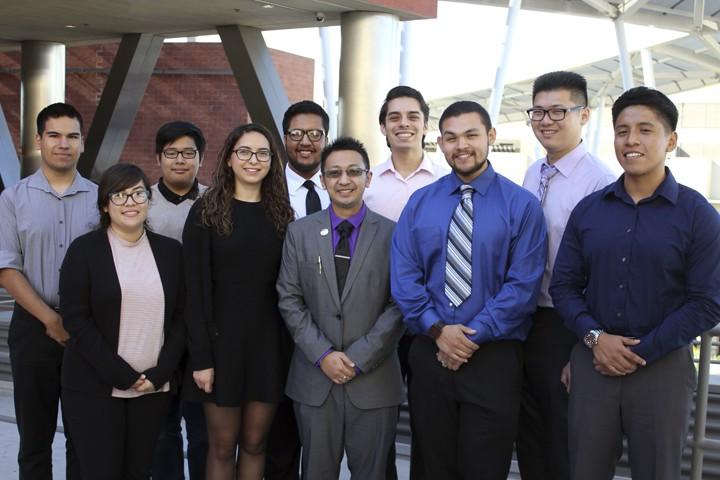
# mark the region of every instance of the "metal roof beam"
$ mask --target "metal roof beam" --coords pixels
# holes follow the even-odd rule
[[[720,64],[716,58],[701,54],[697,54],[689,50],[671,45],[658,45],[653,47],[653,49],[681,60],[698,66],[710,71],[720,74]]]
[[[704,14],[705,0],[694,0],[693,22],[693,26],[696,31],[701,31],[703,28],[704,18]]]
[[[622,12],[618,18],[626,20],[637,12],[647,4],[649,0],[628,0],[623,3]]]
[[[611,4],[605,0],[582,0],[583,2],[597,10],[603,14],[611,18],[618,18],[619,12],[616,6]]]
[[[707,33],[699,33],[695,36],[704,43],[709,49],[712,54],[718,59],[720,59],[720,45],[716,39],[714,35]]]

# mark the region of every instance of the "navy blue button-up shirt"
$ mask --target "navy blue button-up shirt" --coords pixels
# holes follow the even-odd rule
[[[610,333],[639,339],[640,343],[631,349],[649,363],[676,349],[686,346],[699,334],[713,327],[720,319],[720,215],[698,192],[676,182],[666,167],[666,177],[652,196],[635,204],[624,188],[624,176],[614,183],[582,200],[573,211],[568,222],[555,265],[550,291],[555,306],[567,325],[581,339],[590,329],[603,329]]]
[[[403,314],[409,330],[414,333],[427,334],[430,327],[439,320],[449,324],[463,324],[477,330],[469,338],[476,343],[499,340],[525,340],[531,324],[530,315],[534,311],[547,254],[547,236],[544,217],[539,202],[531,193],[498,174],[490,164],[486,171],[470,183],[473,187],[472,283],[470,297],[456,309],[444,293],[447,236],[452,216],[461,199],[460,187],[463,183],[456,174],[452,173],[417,191],[410,198],[399,219],[393,238],[391,261],[391,283],[392,295]]]

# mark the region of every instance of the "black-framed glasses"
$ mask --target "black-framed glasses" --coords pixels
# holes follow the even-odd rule
[[[166,158],[171,159],[176,159],[180,155],[185,159],[189,160],[194,158],[197,156],[198,150],[189,148],[180,150],[174,149],[167,149],[162,151],[162,153]]]
[[[310,141],[316,142],[321,140],[325,134],[324,130],[318,129],[311,129],[307,130],[299,129],[292,129],[288,130],[287,134],[290,139],[297,142],[302,140],[302,139],[306,134]]]
[[[344,171],[340,169],[333,169],[325,171],[322,175],[327,178],[332,179],[339,179],[343,173],[346,173],[348,177],[355,178],[359,177],[368,172],[368,169],[357,167],[351,167]]]
[[[121,206],[126,205],[128,198],[132,198],[133,202],[137,204],[143,204],[147,202],[149,197],[149,192],[145,189],[140,190],[136,190],[130,193],[122,192],[117,192],[109,194],[109,199],[113,204],[117,206]]]
[[[264,163],[270,161],[272,154],[271,150],[267,149],[261,149],[254,151],[250,149],[245,147],[241,147],[233,151],[237,157],[240,161],[247,162],[251,159],[254,154],[258,162],[262,162]]]
[[[567,113],[573,111],[580,110],[587,107],[580,105],[568,108],[553,108],[549,109],[535,108],[531,108],[526,111],[530,120],[535,121],[539,121],[543,120],[546,114],[553,121],[560,121],[565,119]]]

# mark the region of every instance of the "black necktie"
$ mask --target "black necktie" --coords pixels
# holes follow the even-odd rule
[[[307,189],[306,202],[306,215],[312,214],[321,210],[321,204],[319,196],[315,189],[315,184],[310,180],[306,180],[303,185]]]
[[[336,228],[337,231],[340,237],[338,244],[335,250],[335,254],[334,258],[336,270],[339,296],[342,296],[346,278],[350,267],[350,244],[349,239],[354,226],[348,221],[344,219]]]

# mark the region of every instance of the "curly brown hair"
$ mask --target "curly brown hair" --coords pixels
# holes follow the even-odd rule
[[[235,184],[234,173],[228,163],[236,143],[243,135],[249,132],[256,132],[261,134],[268,140],[272,154],[269,171],[261,183],[261,203],[280,237],[284,236],[287,226],[294,218],[294,212],[290,204],[287,189],[283,166],[277,145],[268,129],[262,125],[255,123],[248,123],[237,127],[228,135],[219,153],[216,167],[213,173],[213,180],[212,185],[202,197],[201,220],[202,224],[213,229],[222,236],[229,236],[233,228],[232,219],[232,201],[235,191]]]

